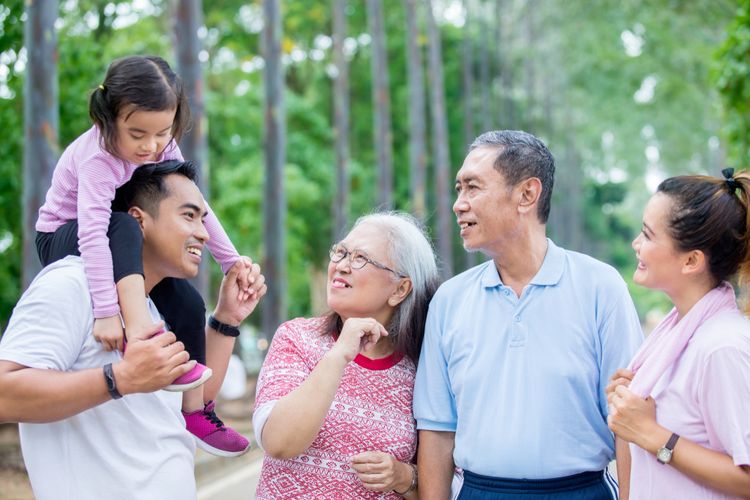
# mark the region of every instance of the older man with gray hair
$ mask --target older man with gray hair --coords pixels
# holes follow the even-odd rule
[[[457,198],[453,206],[465,250],[483,252],[490,260],[452,278],[441,286],[430,305],[416,382],[414,411],[419,431],[419,458],[420,496],[431,499],[449,499],[455,467],[463,478],[459,499],[508,499],[538,495],[551,499],[616,499],[616,483],[605,470],[615,454],[613,437],[607,426],[607,400],[604,389],[617,367],[626,366],[642,339],[639,322],[625,283],[615,269],[588,256],[558,247],[545,234],[550,209],[555,163],[547,147],[533,135],[519,131],[486,132],[475,140],[456,178]]]

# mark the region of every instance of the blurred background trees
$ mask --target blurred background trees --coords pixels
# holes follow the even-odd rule
[[[415,212],[430,228],[447,276],[481,260],[462,251],[451,212],[452,181],[473,136],[487,129],[521,128],[545,139],[558,163],[550,230],[551,237],[563,246],[587,252],[616,266],[629,281],[634,263],[630,242],[639,229],[642,207],[659,180],[670,174],[694,172],[717,174],[723,166],[747,167],[750,125],[750,19],[747,0],[310,0],[201,2],[196,0],[61,0],[53,26],[57,41],[53,61],[40,63],[30,55],[34,43],[24,42],[24,23],[30,19],[22,0],[6,0],[0,7],[0,161],[0,324],[3,328],[23,287],[22,277],[31,246],[23,247],[23,206],[38,203],[28,193],[47,191],[49,178],[24,168],[24,154],[41,152],[24,132],[24,106],[41,104],[23,88],[39,70],[57,84],[58,128],[46,145],[55,156],[90,125],[87,113],[88,93],[99,84],[111,59],[131,53],[156,53],[166,58],[190,83],[194,109],[202,117],[183,148],[203,164],[209,201],[240,251],[260,262],[278,258],[279,274],[268,285],[279,291],[278,310],[264,329],[280,319],[320,312],[325,306],[321,294],[330,240],[347,223],[383,204]],[[265,46],[266,15],[272,7],[280,8],[277,53]],[[641,315],[663,305],[658,296],[631,286]],[[279,123],[269,129],[268,91],[276,92]],[[279,176],[268,185],[270,164],[276,162]],[[220,269],[210,265],[211,280],[215,287]],[[277,250],[263,243],[282,240]]]

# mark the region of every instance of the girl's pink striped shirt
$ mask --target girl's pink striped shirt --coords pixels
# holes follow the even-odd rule
[[[113,316],[119,313],[118,298],[114,282],[112,258],[107,234],[111,213],[111,205],[116,189],[126,183],[139,166],[115,157],[102,149],[100,141],[101,136],[97,127],[93,126],[68,146],[59,159],[53,174],[51,186],[47,193],[44,205],[40,208],[35,230],[41,232],[53,232],[70,220],[78,219],[78,242],[92,299],[95,318],[101,318]],[[205,225],[210,238],[207,247],[225,274],[239,258],[239,254],[208,204],[206,203],[208,213],[205,219]],[[172,142],[163,152],[158,161],[183,158],[178,146]]]

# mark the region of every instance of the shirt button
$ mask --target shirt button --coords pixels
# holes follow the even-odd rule
[[[520,322],[521,320],[521,319],[520,315],[516,315],[514,319],[515,319],[516,322]]]
[[[508,289],[504,289],[503,292],[506,296],[509,296],[510,295],[510,291]]]

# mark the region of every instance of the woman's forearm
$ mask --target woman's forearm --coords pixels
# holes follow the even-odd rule
[[[308,378],[296,389],[276,402],[262,430],[262,444],[265,451],[274,458],[287,459],[298,455],[310,446],[320,430],[337,390],[345,368],[349,361],[334,351],[329,351],[315,367]]]
[[[750,466],[736,466],[730,456],[724,453],[709,449],[680,436],[674,448],[672,458],[668,465],[673,467],[697,482],[724,493],[750,499]],[[668,429],[660,428],[658,432],[650,436],[637,445],[654,455],[667,441],[672,434]]]

